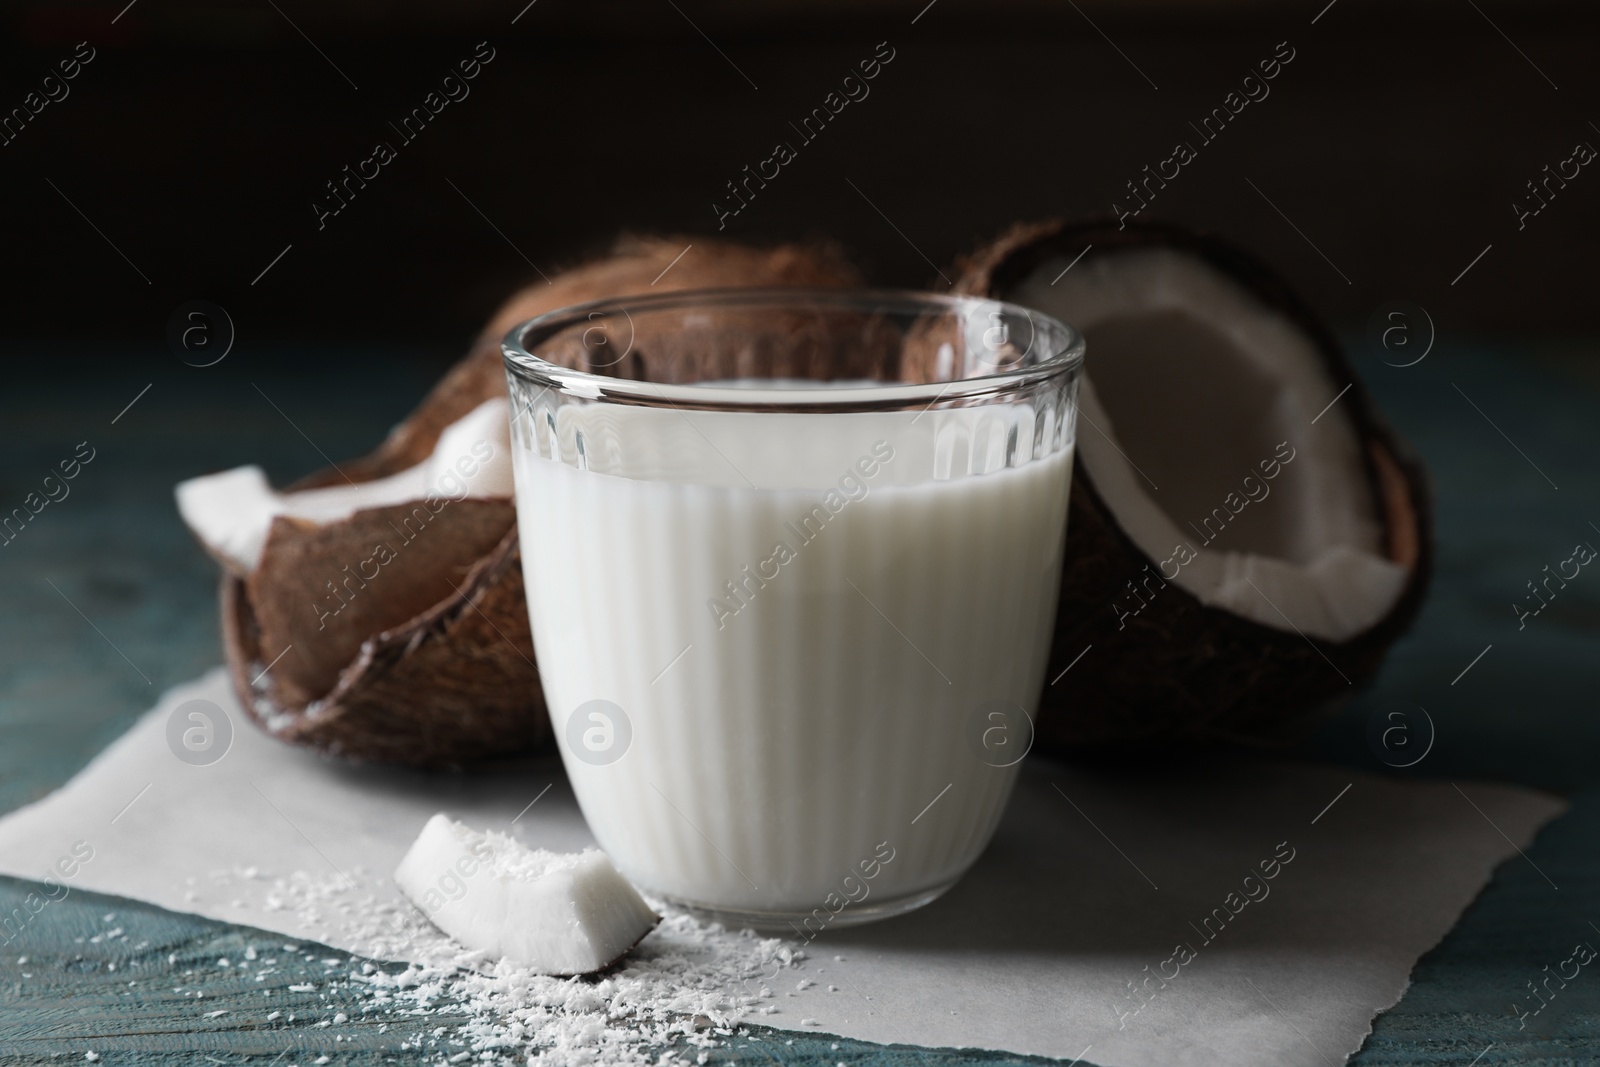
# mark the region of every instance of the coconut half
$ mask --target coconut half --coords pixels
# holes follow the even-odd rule
[[[1045,744],[1101,744],[1200,735],[1262,741],[1369,679],[1421,605],[1431,565],[1429,504],[1423,471],[1380,417],[1332,335],[1264,265],[1224,242],[1167,226],[1047,223],[1019,227],[966,263],[957,290],[1020,302],[1071,323],[1086,335],[1087,355],[1078,408],[1077,450],[1058,624],[1037,734]]]
[[[859,276],[832,248],[788,246],[760,249],[712,240],[626,238],[613,254],[520,291],[499,310],[469,352],[371,454],[319,472],[277,493],[253,467],[189,481],[179,491],[180,509],[206,549],[222,563],[221,611],[224,649],[239,701],[255,721],[281,739],[354,759],[427,766],[451,765],[528,748],[550,736],[527,615],[509,472],[509,444],[496,437],[492,457],[473,454],[490,429],[503,435],[507,388],[499,341],[513,324],[545,312],[596,299],[688,287],[859,285]],[[470,474],[456,465],[465,455],[475,461]]]

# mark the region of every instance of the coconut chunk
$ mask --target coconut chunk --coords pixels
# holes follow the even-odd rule
[[[176,486],[177,504],[186,524],[212,555],[236,575],[247,576],[259,563],[273,520],[282,515],[324,525],[348,518],[358,511],[436,497],[510,498],[512,486],[507,400],[493,397],[442,431],[433,453],[422,462],[386,477],[354,484],[337,484],[282,494],[272,489],[260,467],[251,465],[187,480]]]
[[[954,291],[1031,305],[1070,322],[1083,332],[1088,352],[1077,398],[1076,454],[1050,685],[1045,686],[1035,730],[1047,749],[1125,748],[1194,738],[1276,744],[1294,738],[1320,713],[1373,678],[1424,602],[1433,560],[1431,502],[1424,466],[1383,418],[1329,328],[1270,266],[1224,239],[1163,224],[1050,220],[1018,225],[962,262]],[[930,380],[939,360],[928,349],[903,370],[915,380]]]
[[[1357,428],[1332,401],[1347,382],[1337,380],[1309,337],[1293,321],[1193,254],[1161,246],[1091,257],[1063,275],[1070,258],[1048,257],[1008,296],[1074,323],[1089,339],[1090,354],[1078,404],[1086,422],[1077,436],[1084,468],[1131,540],[1149,559],[1166,564],[1162,574],[1206,604],[1273,628],[1341,642],[1369,629],[1389,613],[1405,590],[1410,569],[1389,558]]]
[[[505,441],[478,478],[499,479],[499,495],[441,505],[411,488],[394,492],[405,499],[319,524],[277,513],[281,505],[258,472],[237,474],[234,488],[215,496],[187,491],[179,497],[224,572],[221,584],[223,644],[233,685],[247,716],[282,741],[354,760],[444,768],[520,751],[549,738],[550,727],[535,663],[512,501],[509,446]],[[506,401],[507,389],[501,342],[513,324],[564,307],[631,293],[745,286],[841,286],[862,284],[858,271],[830,246],[756,248],[697,236],[686,255],[687,237],[624,238],[610,254],[519,290],[491,319],[468,352],[372,452],[302,478],[288,494],[304,505],[300,492],[372,483],[422,468],[425,484],[442,483],[455,462],[433,462],[436,457],[468,455],[478,436],[461,421],[488,400]],[[440,441],[454,426],[465,442]],[[265,520],[265,544],[256,547]]]
[[[479,833],[441,813],[432,816],[394,873],[396,883],[439,929],[470,949],[550,975],[580,975],[604,969],[625,954],[659,923],[660,918],[598,848],[574,853],[530,849],[506,834],[493,831]]]

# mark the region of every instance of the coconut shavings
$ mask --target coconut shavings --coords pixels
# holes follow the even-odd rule
[[[614,969],[588,978],[553,978],[461,948],[430,924],[415,907],[394,897],[387,879],[355,867],[347,878],[296,871],[277,878],[250,872],[270,884],[265,909],[292,913],[306,931],[320,931],[325,940],[335,924],[360,957],[412,960],[403,970],[376,967],[360,958],[347,958],[327,968],[327,980],[357,1002],[346,1007],[352,1015],[436,1016],[450,1023],[411,1041],[446,1059],[466,1051],[474,1062],[525,1063],[533,1067],[599,1064],[640,1065],[701,1064],[745,1023],[779,1013],[773,990],[783,970],[797,967],[805,954],[792,942],[724,928],[651,900],[651,905],[664,916],[662,924]],[[210,882],[221,890],[245,874],[241,871],[215,871]]]

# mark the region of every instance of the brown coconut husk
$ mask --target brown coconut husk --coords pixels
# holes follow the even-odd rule
[[[1390,646],[1413,622],[1424,600],[1433,564],[1432,507],[1425,469],[1378,411],[1333,334],[1282,279],[1252,255],[1218,238],[1169,225],[1051,221],[1019,225],[960,264],[956,292],[1002,298],[1053,256],[1071,258],[1092,245],[1084,261],[1133,248],[1165,247],[1194,255],[1290,319],[1310,339],[1333,380],[1353,384],[1340,402],[1339,415],[1350,420],[1363,444],[1374,509],[1386,533],[1387,556],[1410,572],[1403,592],[1391,609],[1370,628],[1343,642],[1320,640],[1314,646],[1294,630],[1273,628],[1208,606],[1174,582],[1121,629],[1105,607],[1124,594],[1126,583],[1153,563],[1125,533],[1078,458],[1074,466],[1066,547],[1050,677],[1041,702],[1037,733],[1041,746],[1057,748],[1114,747],[1206,738],[1249,743],[1282,743],[1299,736],[1317,712],[1374,678]],[[1091,339],[1086,362],[1092,374],[1094,351]],[[907,374],[926,376],[926,368],[911,367]]]
[[[691,316],[672,308],[634,307],[625,314],[593,312],[546,339],[538,346],[540,357],[557,364],[596,372],[613,378],[664,383],[692,383],[733,376],[762,379],[840,380],[892,380],[900,370],[901,333],[887,315],[822,308],[814,310],[759,305],[752,307],[696,308]]]
[[[259,567],[247,580],[224,573],[221,590],[224,646],[231,677],[242,705],[256,722],[286,741],[354,759],[422,766],[448,765],[529,748],[550,735],[527,616],[513,504],[509,499],[470,499],[369,509],[322,526],[280,516],[271,528]],[[678,260],[689,240],[630,238],[619,242],[614,254],[518,292],[497,312],[469,353],[371,454],[308,477],[290,489],[371,481],[414,466],[430,456],[443,430],[482,403],[507,392],[499,341],[512,325],[543,312],[596,299],[679,289],[751,286],[842,286],[860,284],[859,276],[834,249],[791,246],[761,249],[701,238]],[[390,559],[378,561],[378,545],[388,546]]]

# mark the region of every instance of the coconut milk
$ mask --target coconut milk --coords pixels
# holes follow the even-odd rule
[[[940,411],[857,414],[739,413],[580,405],[523,413],[512,429],[527,598],[544,691],[569,775],[592,832],[625,875],[645,890],[677,901],[747,915],[837,914],[842,899],[859,915],[939,893],[976,859],[996,826],[1017,770],[983,752],[985,707],[1037,708],[1055,615],[1072,449],[1047,444],[1061,435],[1026,404]]]

